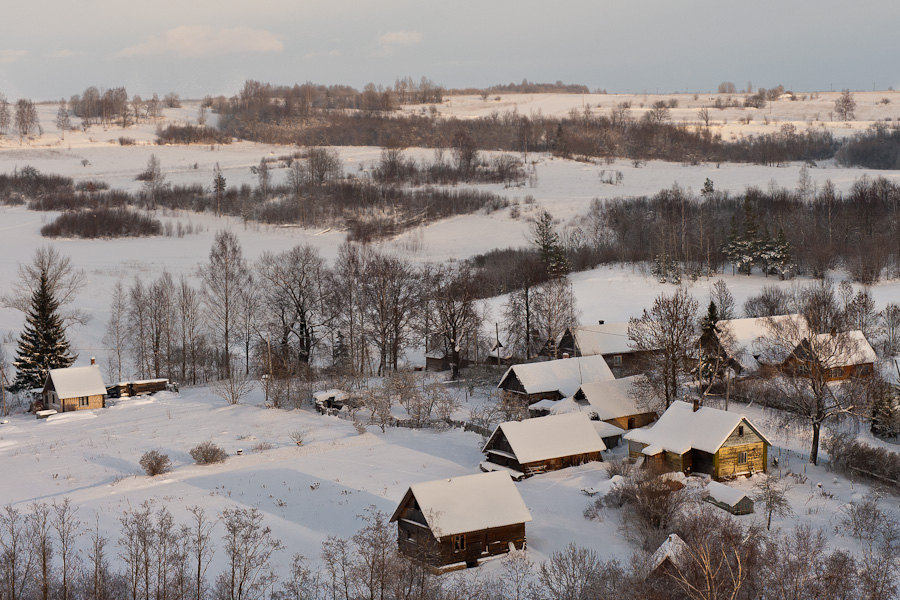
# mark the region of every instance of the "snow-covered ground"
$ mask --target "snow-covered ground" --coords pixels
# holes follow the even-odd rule
[[[303,411],[263,410],[258,392],[244,405],[228,406],[205,387],[145,399],[124,400],[105,410],[60,415],[44,421],[17,414],[0,427],[0,506],[71,497],[85,523],[99,515],[101,527],[114,532],[122,509],[152,498],[183,518],[187,506],[201,504],[213,513],[233,504],[258,507],[290,551],[315,557],[327,534],[348,536],[360,527],[355,517],[370,505],[391,512],[411,483],[477,472],[482,437],[457,430],[443,432],[372,428],[360,436],[348,422]],[[523,216],[514,219],[510,211],[460,216],[414,230],[382,243],[381,248],[422,262],[460,259],[495,248],[525,245],[529,214],[543,207],[566,224],[583,214],[593,198],[652,194],[675,183],[696,190],[710,177],[718,190],[742,191],[747,185],[796,187],[800,164],[779,168],[732,164],[689,166],[654,162],[638,168],[624,161],[597,166],[530,154],[538,174],[536,187],[481,186],[518,202]],[[308,242],[330,261],[345,238],[343,232],[262,226],[204,214],[157,212],[159,219],[193,226],[197,233],[180,238],[54,241],[54,245],[88,276],[76,304],[93,318],[69,333],[83,365],[95,354],[103,365],[102,335],[107,317],[110,291],[117,280],[152,279],[165,271],[192,276],[207,257],[215,231],[228,228],[238,235],[248,259]],[[135,179],[152,153],[159,157],[169,182],[210,184],[216,163],[221,166],[229,186],[256,182],[250,168],[264,157],[290,154],[294,149],[243,142],[221,146],[153,146],[155,123],[57,135],[53,123],[56,105],[40,105],[45,134],[33,140],[0,138],[0,173],[27,165],[80,180],[101,179],[117,188],[133,190],[141,186]],[[529,550],[538,561],[571,542],[596,548],[602,554],[626,558],[632,551],[619,535],[616,512],[606,510],[602,521],[586,522],[581,513],[589,501],[580,489],[605,486],[604,465],[595,464],[538,476],[517,484],[534,519],[528,526]],[[806,475],[790,494],[795,516],[775,521],[787,527],[803,520],[825,529],[835,544],[853,548],[853,541],[834,531],[840,508],[868,488],[806,464],[807,432],[784,427],[777,416],[757,406],[740,407],[770,438],[783,467]],[[604,267],[572,276],[583,323],[622,321],[637,315],[661,292],[673,290],[631,267]],[[585,102],[603,111],[626,99],[633,102],[635,115],[659,98],[650,97],[545,95],[505,96],[486,102],[477,97],[452,97],[440,107],[441,114],[468,117],[506,110],[561,115]],[[823,93],[816,100],[778,101],[761,110],[709,111],[727,136],[772,131],[788,120],[804,127],[816,116],[827,121],[836,96]],[[6,292],[18,269],[44,241],[38,229],[56,215],[0,205],[0,293]],[[859,118],[871,120],[900,115],[900,97],[892,92],[856,93]],[[843,169],[827,163],[809,172],[819,186],[828,178],[842,191],[864,174],[898,179],[898,173]],[[724,274],[739,307],[765,283],[788,287],[797,283]],[[195,466],[187,451],[206,439],[223,446],[231,456],[223,465]],[[170,474],[151,479],[141,474],[139,456],[153,448],[168,453],[175,466]],[[379,157],[379,148],[339,148],[347,171],[366,172]],[[0,309],[0,339],[11,357],[24,317],[11,309]],[[672,119],[695,121],[698,108],[711,99],[681,95]],[[900,298],[900,283],[888,280],[871,288],[878,308]],[[186,103],[183,109],[166,111],[165,119],[176,123],[196,120],[197,103]],[[623,171],[623,186],[600,184],[602,169]],[[688,284],[691,292],[704,302],[711,279]],[[849,125],[824,122],[838,134],[868,125],[857,120]],[[303,447],[295,447],[288,434],[298,428],[309,431]],[[409,149],[409,155],[430,159],[431,150]],[[136,146],[119,146],[119,136],[134,137]],[[736,124],[737,117],[754,114],[751,125]],[[503,298],[490,301],[496,319]],[[732,484],[749,491],[752,479]],[[896,506],[885,500],[882,508],[898,513]],[[260,443],[272,444],[271,450],[253,450]]]

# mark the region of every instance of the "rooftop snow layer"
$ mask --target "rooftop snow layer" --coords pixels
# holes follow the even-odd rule
[[[630,377],[608,381],[592,382],[581,385],[579,389],[580,393],[576,392],[576,397],[583,395],[589,406],[588,411],[596,412],[600,420],[613,419],[648,412],[647,410],[639,407],[636,399],[633,394],[635,383],[644,376],[637,375]]]
[[[524,464],[561,457],[603,451],[606,447],[586,413],[561,414],[502,423],[498,426],[482,451],[487,450],[495,436],[502,431],[520,464]]]
[[[49,370],[48,378],[52,380],[53,386],[59,398],[72,398],[106,394],[107,390],[102,378],[99,367],[95,365],[54,369]]]
[[[807,335],[808,329],[803,317],[797,313],[772,317],[747,318],[718,321],[717,326],[724,335],[720,335],[720,341],[728,355],[739,362],[743,368],[753,371],[759,365],[754,357],[763,354],[763,340],[772,335],[772,327],[787,323],[792,319],[798,319],[795,326],[798,336],[798,341]]]
[[[625,439],[649,445],[642,451],[646,455],[654,455],[664,450],[678,454],[683,454],[691,449],[695,449],[714,454],[745,417],[741,414],[702,406],[695,413],[691,404],[680,401],[673,403],[652,427],[632,430],[625,434]],[[754,427],[755,431],[762,437],[761,433]]]
[[[629,346],[628,330],[629,322],[622,322],[599,325],[576,327],[569,329],[575,340],[576,345],[582,356],[587,356],[630,353],[634,350]]]
[[[559,391],[564,397],[573,395],[583,383],[609,380],[613,380],[614,376],[602,356],[594,356],[562,359],[532,363],[521,364],[510,367],[504,375],[498,387],[501,387],[508,377],[514,374],[528,394],[555,391]]]
[[[409,490],[415,498],[431,530],[437,538],[490,528],[530,522],[532,518],[509,474],[505,472],[496,471],[432,481],[412,485]],[[391,520],[397,520],[396,512]]]
[[[653,572],[661,566],[667,558],[678,568],[682,568],[684,554],[688,549],[686,544],[678,535],[673,533],[668,536],[667,538],[654,553],[650,560],[650,572]]]
[[[743,498],[748,497],[746,493],[715,481],[711,481],[706,485],[706,490],[711,498],[732,507],[739,503]]]
[[[815,348],[821,356],[820,359],[824,367],[828,368],[857,365],[876,362],[878,357],[861,330],[854,330],[838,333],[833,336],[827,333],[814,336],[815,342]]]

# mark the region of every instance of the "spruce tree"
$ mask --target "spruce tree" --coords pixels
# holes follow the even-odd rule
[[[31,307],[27,313],[25,327],[18,344],[17,358],[13,363],[18,372],[12,387],[14,391],[38,388],[43,386],[50,369],[70,367],[74,362],[76,357],[72,352],[66,336],[59,310],[59,303],[51,291],[47,273],[41,273],[39,285],[32,295]]]

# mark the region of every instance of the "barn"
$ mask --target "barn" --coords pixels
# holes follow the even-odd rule
[[[481,464],[482,470],[501,469],[511,469],[518,473],[529,475],[583,464],[592,461],[602,461],[601,452],[607,448],[587,414],[581,413],[564,414],[502,423],[494,431],[483,448],[486,458]]]
[[[679,401],[673,403],[652,427],[632,430],[623,437],[628,440],[630,457],[643,458],[645,464],[657,466],[662,469],[678,471],[688,474],[695,472],[706,473],[717,479],[766,471],[769,442],[744,415],[707,407],[697,408],[688,403]]]
[[[507,370],[498,386],[505,401],[527,406],[542,400],[558,400],[573,395],[583,383],[616,379],[601,355],[581,358],[571,358],[514,365]]]
[[[533,519],[509,475],[504,472],[490,472],[425,482],[410,486],[390,520],[398,524],[398,546],[401,553],[436,567],[458,564],[474,566],[482,559],[526,547],[525,524]]]
[[[93,364],[89,366],[50,369],[42,391],[43,409],[48,410],[54,409],[60,412],[105,408],[105,398],[107,391],[98,366]]]

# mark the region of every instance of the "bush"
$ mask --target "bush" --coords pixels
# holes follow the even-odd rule
[[[863,478],[896,490],[900,489],[900,454],[884,448],[872,446],[847,434],[835,434],[826,438],[823,443],[824,450],[828,453],[830,460],[829,466],[833,469],[849,476]]]
[[[118,138],[118,143],[122,146],[128,146],[135,145],[135,139],[133,138],[123,136]]]
[[[227,458],[227,454],[225,450],[210,441],[206,441],[191,449],[189,453],[191,457],[195,460],[196,464],[205,465],[224,462]]]
[[[162,234],[162,226],[160,221],[141,213],[125,208],[98,208],[94,209],[66,211],[54,221],[45,225],[40,229],[43,237],[73,237],[90,239],[101,238],[136,237],[154,236]]]
[[[171,470],[171,462],[168,455],[162,454],[155,450],[151,450],[144,454],[139,461],[140,466],[144,469],[148,476],[154,476],[166,473]]]

